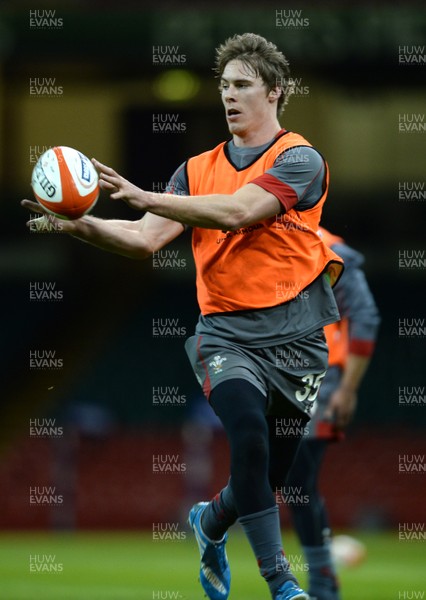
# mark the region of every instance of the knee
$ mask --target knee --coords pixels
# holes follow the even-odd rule
[[[298,467],[297,462],[297,458],[291,467],[286,480],[286,484],[290,486],[296,486],[306,488],[308,485],[308,474]]]
[[[231,453],[232,461],[238,463],[239,468],[254,469],[256,465],[267,465],[269,457],[268,432],[265,420],[257,416],[247,415],[243,415],[238,421],[230,439]]]
[[[308,470],[302,470],[297,468],[297,464],[295,462],[289,473],[285,482],[286,490],[291,494],[297,494],[306,496],[313,500],[317,498],[319,494],[316,479]]]

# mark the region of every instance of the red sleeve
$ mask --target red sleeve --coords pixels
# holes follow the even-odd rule
[[[371,340],[352,339],[349,343],[349,353],[353,354],[367,357],[372,355],[375,346],[375,342]]]
[[[298,201],[297,195],[294,189],[290,186],[282,182],[271,174],[265,173],[249,182],[257,185],[275,196],[283,206],[286,211],[290,210]]]

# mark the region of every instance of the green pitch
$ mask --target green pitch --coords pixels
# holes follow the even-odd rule
[[[50,534],[39,533],[0,533],[0,599],[9,600],[203,600],[203,594],[198,582],[198,551],[191,533],[182,532],[179,539],[164,541],[153,541],[151,533],[105,533]],[[352,533],[367,545],[368,556],[364,563],[354,568],[340,569],[344,600],[361,600],[426,599],[424,568],[426,556],[426,541],[398,541],[397,531],[383,534]],[[246,541],[235,527],[230,536],[228,551],[233,579],[230,600],[269,600],[268,590],[258,573],[257,566]],[[302,585],[306,582],[306,567],[297,542],[292,534],[284,532],[286,552]]]

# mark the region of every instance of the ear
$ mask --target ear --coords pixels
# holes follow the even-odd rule
[[[271,102],[277,101],[281,96],[282,94],[282,88],[277,86],[273,88],[272,88],[269,93],[268,96]]]

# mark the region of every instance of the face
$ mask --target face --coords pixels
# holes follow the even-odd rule
[[[238,60],[232,60],[226,65],[221,78],[220,88],[222,100],[225,108],[227,122],[231,134],[244,138],[257,131],[261,130],[265,123],[269,123],[271,119],[276,119],[276,89],[268,93],[265,83],[246,65]]]

